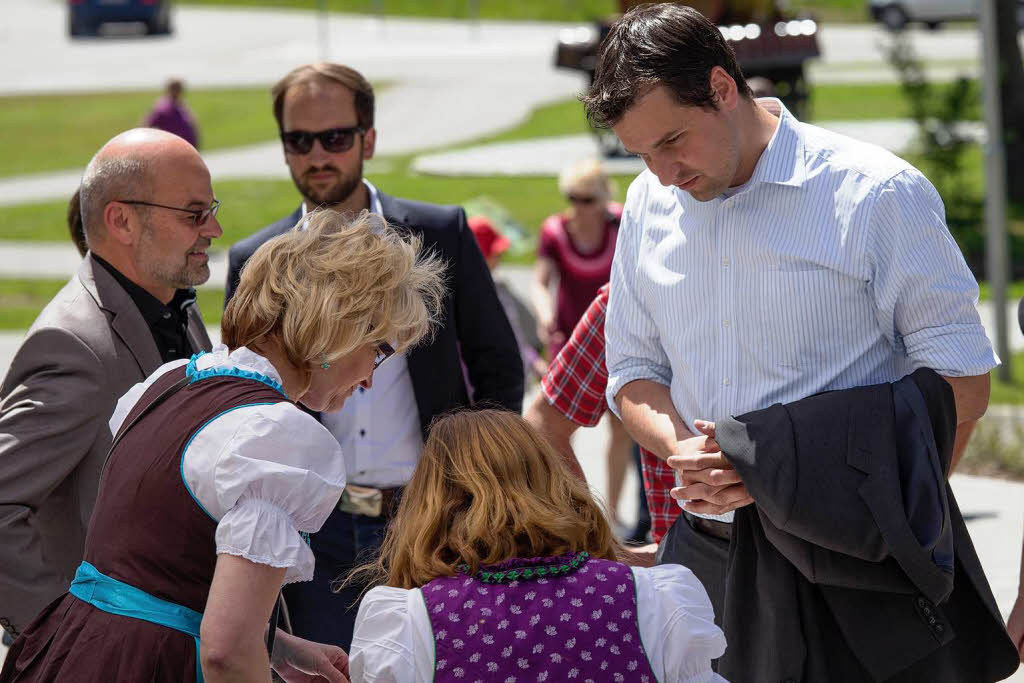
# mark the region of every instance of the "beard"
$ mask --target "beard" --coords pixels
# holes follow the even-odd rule
[[[139,269],[157,281],[177,289],[185,289],[205,283],[210,277],[209,262],[195,263],[189,258],[188,251],[179,257],[169,253],[155,242],[157,227],[152,225],[149,220],[143,219],[142,229],[137,257]],[[198,246],[209,246],[210,240],[201,237],[189,247],[189,251]]]
[[[363,161],[361,153],[358,166],[354,174],[348,175],[341,172],[336,166],[329,164],[307,169],[302,176],[296,176],[294,172],[291,173],[293,181],[308,204],[307,211],[319,206],[330,206],[343,203],[352,195],[362,182],[363,168]],[[316,190],[308,179],[309,174],[322,171],[332,171],[338,175],[338,182],[324,189]]]

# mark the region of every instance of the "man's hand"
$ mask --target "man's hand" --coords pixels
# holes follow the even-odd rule
[[[668,463],[678,474],[682,485],[672,489],[670,493],[674,499],[685,501],[683,508],[691,513],[706,514],[723,514],[754,502],[739,475],[721,453],[721,449],[715,439],[715,426],[712,422],[697,420],[694,425],[702,434],[679,442],[676,454],[668,458]]]
[[[340,647],[309,641],[278,630],[275,642],[273,668],[282,679],[288,683],[313,683],[325,681],[332,683],[349,683],[348,674],[348,656]]]

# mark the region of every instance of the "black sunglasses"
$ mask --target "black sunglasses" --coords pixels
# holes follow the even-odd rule
[[[141,205],[166,209],[192,214],[191,224],[195,227],[199,227],[205,224],[210,217],[215,217],[220,207],[221,202],[215,198],[213,202],[209,207],[202,209],[193,209],[176,207],[138,200],[114,200],[118,202],[131,205]]]
[[[589,205],[595,203],[599,199],[594,196],[589,196],[570,194],[566,197],[570,203],[575,204]]]
[[[381,364],[395,353],[394,348],[386,342],[382,342],[377,344],[374,370],[376,370]]]
[[[300,155],[308,154],[312,149],[314,140],[318,140],[325,151],[329,153],[341,153],[351,149],[355,141],[355,136],[366,132],[364,128],[357,126],[353,127],[336,128],[315,132],[297,130],[291,131],[282,131],[281,138],[284,148],[288,153]]]

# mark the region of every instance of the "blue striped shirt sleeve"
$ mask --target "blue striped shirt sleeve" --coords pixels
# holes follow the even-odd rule
[[[606,344],[606,359],[609,378],[606,391],[607,403],[615,414],[620,415],[614,397],[626,384],[638,380],[651,380],[670,387],[672,376],[670,362],[660,341],[660,331],[643,300],[637,273],[643,235],[642,223],[646,200],[645,172],[632,183],[627,194],[618,236],[611,274],[608,311],[605,328]]]
[[[928,367],[943,375],[956,377],[985,374],[999,363],[977,312],[978,286],[946,224],[942,201],[932,184],[917,169],[907,169],[897,174],[879,188],[872,210],[870,251],[871,279],[879,326],[891,343],[903,347],[914,368]]]

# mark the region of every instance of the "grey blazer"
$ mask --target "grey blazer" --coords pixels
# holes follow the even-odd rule
[[[100,472],[111,441],[108,422],[118,399],[134,384],[141,381],[162,364],[157,346],[137,307],[120,284],[88,254],[77,273],[42,311],[19,348],[0,387],[0,548],[4,549],[0,570],[0,625],[17,635],[45,605],[65,593],[82,556],[87,525],[97,496]],[[211,344],[195,305],[189,311],[188,337],[194,351],[211,349]]]

